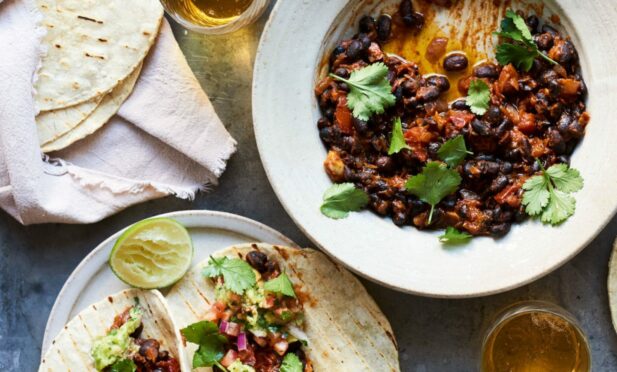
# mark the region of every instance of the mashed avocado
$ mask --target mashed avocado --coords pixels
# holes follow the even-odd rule
[[[254,368],[250,366],[242,364],[241,360],[237,360],[227,367],[228,372],[255,372]]]
[[[142,311],[137,307],[132,307],[129,313],[129,319],[119,328],[113,330],[105,336],[101,337],[94,341],[91,351],[91,355],[94,360],[95,368],[100,371],[118,361],[125,358],[128,351],[133,346],[131,341],[130,336],[141,324],[142,318]]]

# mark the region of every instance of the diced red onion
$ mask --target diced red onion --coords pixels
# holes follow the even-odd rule
[[[242,351],[247,350],[247,337],[245,333],[243,332],[242,332],[238,334],[237,343],[237,345],[238,351]]]
[[[223,333],[227,334],[227,335],[235,337],[236,335],[237,337],[241,330],[241,328],[240,324],[233,322],[227,322],[227,326],[225,331]]]
[[[222,320],[219,325],[219,331],[222,333],[226,333],[226,332],[228,328],[229,323],[227,321],[223,320]]]

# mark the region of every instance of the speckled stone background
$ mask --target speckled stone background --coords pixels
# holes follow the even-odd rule
[[[82,226],[52,225],[24,227],[0,211],[0,371],[35,371],[38,366],[44,329],[49,312],[57,294],[70,273],[87,253],[108,236],[127,225],[155,214],[185,209],[213,209],[240,214],[272,226],[302,245],[312,245],[286,214],[269,185],[260,161],[252,131],[251,108],[251,89],[252,67],[260,33],[265,22],[265,15],[257,24],[228,36],[210,37],[189,33],[174,25],[176,35],[192,67],[225,124],[239,143],[239,151],[232,159],[219,187],[209,194],[202,194],[193,202],[169,198],[138,205],[97,224]],[[521,300],[540,299],[557,303],[572,312],[580,321],[591,342],[594,371],[617,371],[617,339],[610,320],[606,288],[607,266],[613,240],[617,234],[617,217],[606,228],[591,245],[564,267],[531,285],[506,293],[484,298],[464,300],[438,300],[405,295],[366,282],[367,287],[390,320],[399,342],[402,371],[478,371],[480,345],[485,329],[493,316],[503,307]]]

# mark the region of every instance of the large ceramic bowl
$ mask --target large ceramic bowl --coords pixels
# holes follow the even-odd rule
[[[324,217],[319,210],[323,193],[331,184],[322,167],[326,151],[319,138],[316,123],[319,113],[313,90],[325,55],[331,51],[336,40],[354,33],[356,20],[362,15],[399,1],[323,0],[298,1],[292,0],[279,0],[263,35],[256,62],[253,92],[255,134],[264,166],[275,191],[289,214],[306,234],[322,249],[360,275],[395,289],[422,295],[441,297],[463,297],[487,295],[511,289],[537,279],[555,269],[580,252],[607,223],[617,208],[617,50],[614,46],[617,33],[617,10],[613,0],[582,2],[578,0],[545,1],[546,16],[556,13],[579,50],[584,75],[589,89],[588,109],[593,116],[585,138],[572,157],[572,166],[580,170],[585,180],[585,188],[576,195],[577,210],[574,216],[561,226],[552,229],[532,220],[516,226],[504,239],[478,238],[463,248],[445,249],[437,240],[438,233],[422,232],[410,227],[400,228],[368,211],[352,214],[348,219],[335,221]],[[467,2],[466,8],[483,3],[475,0],[459,0]]]

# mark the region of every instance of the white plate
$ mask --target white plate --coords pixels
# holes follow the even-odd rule
[[[335,221],[321,215],[319,209],[323,193],[331,184],[322,167],[326,152],[319,138],[316,126],[319,112],[313,90],[318,68],[325,51],[331,51],[336,40],[354,33],[351,27],[364,12],[361,7],[380,7],[399,0],[378,1],[346,0],[312,0],[307,1],[279,1],[263,34],[256,60],[253,87],[253,110],[255,133],[263,164],[274,189],[286,210],[304,232],[320,247],[352,270],[372,280],[399,290],[428,296],[449,297],[465,297],[486,295],[514,288],[539,278],[568,261],[592,240],[610,220],[617,207],[617,126],[614,122],[617,117],[617,72],[616,68],[617,50],[614,46],[614,37],[617,33],[617,10],[613,0],[586,2],[575,0],[545,1],[546,7],[558,14],[577,47],[590,93],[588,108],[592,118],[585,138],[573,156],[572,165],[581,171],[586,183],[584,189],[576,195],[577,213],[560,227],[551,228],[532,221],[514,227],[507,237],[496,241],[489,238],[478,238],[464,248],[445,249],[438,243],[438,233],[421,232],[411,227],[397,228],[393,223],[370,212],[355,213],[345,220]]]
[[[117,278],[108,267],[107,260],[112,247],[123,230],[108,238],[93,250],[77,267],[66,281],[56,300],[48,319],[43,342],[42,351],[43,356],[54,338],[71,318],[88,305],[128,287]],[[190,232],[194,245],[194,264],[203,260],[216,251],[235,244],[251,242],[263,242],[296,247],[295,243],[285,236],[269,227],[250,219],[227,213],[211,211],[181,211],[158,216],[173,218],[185,226]]]

